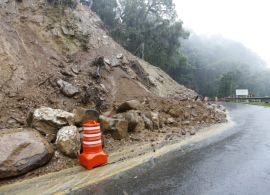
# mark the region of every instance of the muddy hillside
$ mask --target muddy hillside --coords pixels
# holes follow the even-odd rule
[[[0,34],[1,39],[0,46],[0,109],[0,127],[13,127],[15,123],[22,124],[29,111],[42,105],[68,110],[72,110],[75,106],[94,107],[103,110],[111,109],[113,105],[128,99],[137,98],[142,99],[147,96],[157,95],[163,97],[178,97],[182,99],[193,98],[196,93],[176,83],[160,69],[150,65],[143,61],[136,58],[126,51],[109,37],[100,19],[86,8],[78,5],[76,9],[52,7],[45,1],[38,0],[18,1],[1,1],[0,8],[1,25]],[[60,81],[68,82],[68,89],[62,89],[58,86]]]
[[[225,114],[220,108],[206,104],[196,100],[197,93],[177,83],[161,70],[134,56],[125,50],[110,37],[100,19],[86,7],[78,2],[76,7],[56,6],[45,0],[0,0],[0,128],[0,172],[1,178],[12,177],[26,173],[50,162],[47,166],[30,173],[39,175],[44,172],[56,171],[78,164],[76,159],[81,148],[80,133],[80,128],[85,121],[93,116],[102,123],[103,138],[105,150],[109,153],[130,145],[135,142],[151,142],[189,135],[194,135],[198,127],[225,121]],[[10,144],[11,139],[16,140],[16,144]]]

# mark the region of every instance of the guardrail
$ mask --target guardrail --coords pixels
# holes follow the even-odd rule
[[[228,97],[223,99],[226,101],[230,101],[239,100],[251,100],[265,102],[270,102],[270,97]]]

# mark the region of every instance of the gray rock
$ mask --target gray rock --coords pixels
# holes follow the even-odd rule
[[[57,131],[62,127],[73,123],[74,114],[58,109],[54,109],[46,107],[42,107],[42,108],[37,109],[32,113],[29,116],[27,121],[29,126],[30,126],[41,132],[43,134],[45,134],[48,140],[51,141],[55,139]]]
[[[196,133],[196,131],[192,129],[191,131],[190,129],[190,135],[195,135]]]
[[[81,70],[77,68],[79,67],[74,66],[76,67],[71,67],[72,72],[76,74],[78,74],[82,71]]]
[[[79,89],[71,84],[67,82],[60,79],[60,80],[57,81],[57,84],[60,88],[61,92],[65,95],[69,97],[73,97],[75,95],[79,93]]]
[[[141,105],[141,103],[137,100],[131,100],[127,101],[123,103],[118,107],[117,111],[120,112],[125,112],[129,110],[138,110]]]
[[[166,122],[168,123],[166,124],[176,124],[176,120],[175,119],[170,117],[171,118],[168,118]]]
[[[106,58],[104,58],[104,62],[109,65],[111,64],[110,60]]]
[[[57,149],[65,155],[70,157],[72,158],[77,158],[80,152],[81,146],[80,134],[76,126],[65,126],[59,130],[57,134],[56,145]]]
[[[220,110],[224,112],[226,112],[226,108],[222,105],[219,105],[216,107]]]
[[[190,121],[184,121],[183,120],[182,125],[189,125],[190,123]]]
[[[122,53],[120,55],[119,53],[116,57],[118,58],[116,59],[122,59],[124,57]]]
[[[130,64],[129,63],[128,59],[124,56],[121,60],[121,63],[124,65]]]
[[[4,178],[11,177],[23,174],[36,168],[40,167],[49,162],[52,157],[54,152],[52,148],[48,142],[36,131],[32,129],[2,129],[0,132],[0,178]]]
[[[182,128],[181,133],[182,135],[186,135],[186,131],[183,129]]]
[[[112,67],[116,67],[121,65],[120,61],[117,59],[112,59],[111,63],[110,63]]]

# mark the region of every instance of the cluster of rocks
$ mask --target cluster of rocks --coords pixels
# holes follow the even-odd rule
[[[156,131],[162,129],[169,127],[179,127],[179,131],[186,131],[182,129],[186,127],[191,127],[191,129],[201,124],[211,124],[225,122],[226,120],[225,108],[222,106],[214,105],[208,106],[201,102],[190,101],[186,101],[182,102],[165,100],[156,100],[146,101],[142,103],[136,100],[127,101],[119,105],[115,110],[115,112],[106,113],[100,116],[100,119],[102,126],[103,131],[111,134],[114,139],[119,140],[123,139],[128,137],[130,133],[142,132],[144,130]],[[193,129],[191,135],[194,135],[196,133]]]
[[[131,132],[137,132],[146,129],[150,130],[159,129],[160,124],[159,115],[157,112],[145,112],[141,111],[142,104],[139,101],[135,100],[131,100],[125,102],[119,106],[116,110],[116,112],[113,116],[103,115],[100,116],[100,120],[102,125],[102,129],[105,131],[110,132],[113,138],[119,140],[128,137],[130,131]]]
[[[30,114],[27,120],[28,128],[1,129],[0,134],[0,178],[3,178],[17,176],[39,167],[47,163],[53,158],[55,148],[63,154],[71,158],[77,158],[80,153],[81,147],[81,136],[79,127],[85,122],[90,119],[97,120],[98,114],[94,111],[88,110],[81,108],[74,109],[73,113],[68,112],[58,109],[54,109],[46,107],[41,107]]]
[[[51,160],[56,150],[71,158],[77,158],[80,153],[82,144],[82,125],[89,120],[100,121],[103,134],[109,135],[115,140],[120,140],[128,138],[130,134],[146,132],[158,132],[165,127],[177,127],[182,135],[186,134],[185,129],[180,127],[193,127],[205,123],[209,124],[226,121],[226,116],[224,107],[215,105],[208,105],[201,102],[189,101],[184,102],[164,99],[146,99],[142,102],[135,100],[130,100],[115,106],[114,110],[101,114],[94,110],[89,110],[82,108],[75,108],[72,112],[68,112],[58,109],[54,109],[47,107],[42,107],[33,111],[29,116],[27,120],[28,128],[10,129],[2,129],[0,132],[0,178],[10,177],[22,174],[41,166],[45,164]],[[192,128],[189,135],[193,135],[197,132]]]

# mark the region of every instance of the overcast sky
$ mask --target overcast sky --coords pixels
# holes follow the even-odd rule
[[[179,18],[183,20],[185,27],[192,29],[195,33],[200,34],[210,33],[211,34],[221,34],[226,38],[232,39],[241,42],[246,46],[258,54],[267,62],[270,68],[270,0],[174,0],[177,8]]]

